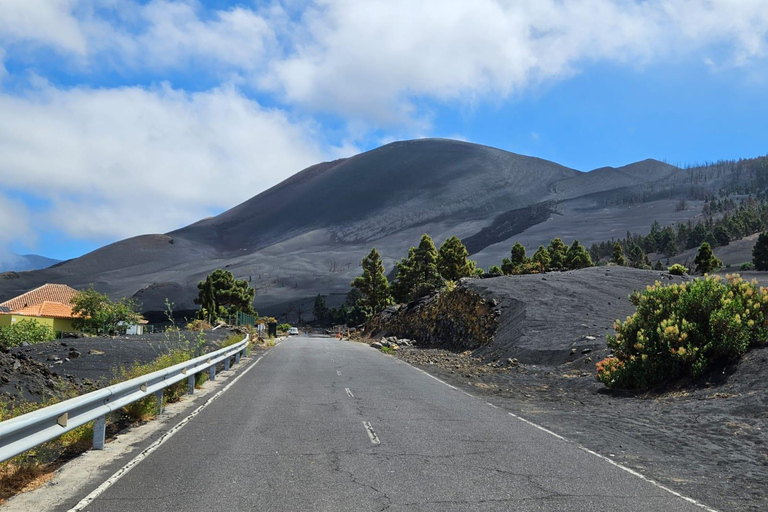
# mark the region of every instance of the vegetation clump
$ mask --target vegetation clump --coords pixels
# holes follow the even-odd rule
[[[696,272],[703,274],[707,274],[718,269],[722,266],[722,262],[714,255],[710,246],[707,242],[703,242],[700,247],[694,262],[696,266]]]
[[[649,286],[645,292],[633,294],[630,299],[638,310],[623,322],[617,320],[615,324],[616,336],[608,336],[608,346],[615,355],[599,362],[597,366],[597,378],[608,387],[646,389],[680,377],[699,377],[716,361],[740,357],[751,347],[764,343],[768,332],[765,321],[768,317],[768,288],[758,288],[756,281],[746,282],[738,275],[732,275],[724,281],[716,276],[703,278],[689,283]]]
[[[351,286],[358,289],[361,295],[358,304],[365,310],[367,315],[377,314],[392,303],[392,297],[388,280],[384,274],[384,268],[381,256],[374,247],[369,254],[362,260],[363,274],[352,281]]]
[[[5,327],[0,327],[0,346],[11,347],[18,346],[25,342],[31,344],[48,342],[56,339],[56,335],[54,331],[51,327],[39,323],[34,320],[29,320],[25,319]]]
[[[681,264],[673,264],[667,269],[670,274],[675,275],[681,276],[685,274],[689,271],[689,269]]]

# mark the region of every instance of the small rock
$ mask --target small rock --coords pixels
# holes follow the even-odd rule
[[[592,357],[590,356],[585,359],[585,364],[588,363],[590,363],[592,361]]]
[[[597,339],[596,338],[595,336],[587,335],[583,337],[587,340],[591,340],[590,341]]]
[[[13,365],[13,369],[16,370],[20,368],[21,367],[21,363],[18,361],[14,361]]]
[[[54,389],[56,385],[56,382],[52,379],[48,379],[45,383],[46,387],[51,388],[49,389]]]
[[[88,353],[88,354],[93,355],[103,355],[104,353],[105,352],[100,350],[94,349],[90,349]]]
[[[582,354],[587,354],[591,352],[593,350],[590,348],[586,348],[581,351]]]
[[[60,357],[56,355],[51,355],[47,357],[48,362],[49,361],[60,361]]]
[[[73,348],[74,349],[71,349],[68,355],[69,359],[73,359],[81,357],[81,353]]]
[[[58,361],[54,361],[55,366],[56,365],[60,365],[63,364],[64,361],[60,360],[56,360]]]
[[[572,355],[576,354],[577,350],[576,348],[571,348],[570,354]]]
[[[507,361],[508,365],[513,366],[517,366],[518,364],[518,359],[516,358],[509,358]]]
[[[383,347],[382,343],[377,342],[373,342],[370,346],[375,349],[382,349]]]
[[[31,345],[27,342],[22,342],[21,345],[23,347],[27,347]]]
[[[66,357],[64,360],[64,362],[70,362],[70,358]]]
[[[68,345],[67,343],[63,342],[62,342],[59,344],[63,347],[67,347]]]

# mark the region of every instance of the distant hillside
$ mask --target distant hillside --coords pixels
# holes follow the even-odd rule
[[[360,273],[360,261],[373,245],[382,253],[387,271],[427,232],[439,243],[454,234],[467,241],[474,259],[484,268],[502,261],[514,241],[520,241],[531,250],[559,235],[568,243],[576,238],[586,244],[623,237],[627,231],[646,233],[654,219],[665,225],[700,217],[702,203],[697,200],[726,187],[737,187],[753,178],[739,166],[701,167],[685,170],[651,159],[618,168],[604,168],[584,173],[548,161],[465,142],[437,139],[425,139],[393,143],[346,159],[316,164],[220,215],[165,234],[145,235],[124,240],[48,269],[0,276],[0,300],[47,282],[61,282],[77,288],[91,285],[116,297],[133,296],[148,310],[163,310],[166,297],[176,303],[176,310],[195,309],[196,284],[215,268],[227,268],[257,288],[255,306],[261,314],[307,314],[317,293],[328,294],[330,306],[341,301],[352,279]],[[688,199],[689,208],[678,212],[674,206],[680,198]]]
[[[0,259],[0,272],[17,271],[15,272],[43,269],[61,262],[58,260],[36,255],[23,255],[11,254]]]

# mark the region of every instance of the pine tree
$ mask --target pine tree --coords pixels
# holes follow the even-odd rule
[[[550,254],[544,246],[539,246],[538,250],[534,254],[531,259],[534,264],[538,265],[540,273],[549,269],[550,265]]]
[[[526,254],[526,250],[524,246],[518,242],[511,248],[511,256],[510,260],[512,264],[516,267],[521,267],[529,262]]]
[[[195,304],[201,305],[201,315],[205,315],[213,319],[226,315],[233,315],[238,312],[254,315],[253,302],[255,295],[255,289],[244,280],[236,280],[230,270],[217,269],[207,276],[205,281],[198,282],[198,297],[194,300]]]
[[[468,259],[468,253],[466,248],[458,237],[452,236],[443,243],[438,252],[437,266],[440,274],[445,280],[452,281],[456,281],[464,277],[468,277],[474,275],[476,265],[474,261]]]
[[[561,238],[557,237],[551,241],[547,249],[550,257],[550,269],[560,269],[566,267],[566,255],[569,248],[563,242]]]
[[[313,313],[317,322],[323,323],[327,318],[329,314],[329,310],[324,299],[322,295],[318,294],[315,300],[313,308]]]
[[[647,267],[648,258],[640,246],[635,245],[630,252],[629,259],[629,265],[635,268],[643,269]]]
[[[613,247],[613,251],[612,256],[610,261],[615,264],[621,266],[626,265],[626,260],[623,253],[623,249],[620,243],[616,242]]]
[[[363,307],[368,315],[377,314],[392,303],[392,299],[388,282],[384,274],[385,271],[381,257],[377,250],[374,247],[369,254],[362,260],[363,274],[352,281],[351,285],[359,290],[362,296],[359,301],[360,306]]]
[[[413,298],[417,298],[429,294],[442,287],[444,282],[438,270],[437,266],[438,254],[432,239],[427,234],[423,234],[419,245],[414,252],[413,268],[415,279],[413,294]]]
[[[396,263],[396,281],[393,286],[394,297],[400,303],[406,303],[432,292],[442,287],[444,282],[437,267],[438,253],[431,238],[425,233],[421,239],[419,247],[409,249],[409,256]]]
[[[503,275],[503,271],[500,267],[496,265],[492,265],[490,268],[488,273],[492,276],[501,276]]]
[[[572,270],[590,267],[593,265],[591,258],[589,254],[584,247],[580,244],[578,240],[574,240],[573,244],[571,245],[566,254],[565,265],[569,270]]]
[[[718,269],[722,266],[722,262],[716,258],[708,242],[703,242],[700,247],[694,262],[696,266],[696,272],[703,274],[706,274]]]
[[[752,260],[756,270],[763,271],[768,270],[768,233],[761,233],[755,245],[752,250]]]
[[[658,260],[655,265],[653,270],[662,271],[664,270],[663,264],[662,266],[661,260]]]

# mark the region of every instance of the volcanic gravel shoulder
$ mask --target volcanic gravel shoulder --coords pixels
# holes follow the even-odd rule
[[[0,395],[8,399],[22,398],[26,400],[39,401],[67,387],[84,392],[104,385],[119,372],[120,367],[128,367],[136,363],[147,363],[172,350],[179,348],[186,348],[197,339],[199,333],[187,331],[155,333],[135,336],[67,338],[50,342],[13,348],[1,354],[3,373],[0,377]],[[213,350],[233,333],[226,329],[204,332],[205,350]]]

